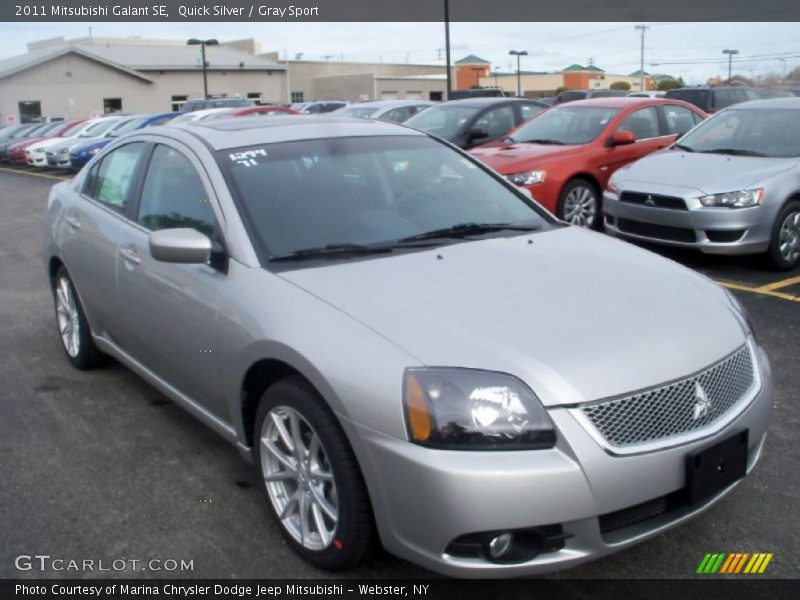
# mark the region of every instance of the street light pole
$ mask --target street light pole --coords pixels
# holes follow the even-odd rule
[[[721,52],[728,55],[729,63],[728,74],[728,78],[727,83],[730,84],[732,76],[732,58],[734,54],[739,54],[739,51],[735,49],[725,49]]]
[[[645,78],[644,63],[645,41],[645,33],[649,26],[642,25],[638,25],[634,28],[641,32],[640,62],[640,91],[645,91]]]
[[[214,39],[201,40],[194,38],[187,40],[187,45],[193,46],[194,45],[201,45],[202,72],[203,76],[204,99],[208,99],[207,67],[206,54],[205,50],[207,46],[219,45],[218,40]]]
[[[517,56],[517,96],[522,98],[523,94],[521,82],[520,61],[520,56],[527,56],[528,52],[524,50],[520,51],[514,50],[510,50],[508,55]]]

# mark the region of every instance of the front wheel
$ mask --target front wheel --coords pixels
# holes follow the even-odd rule
[[[594,185],[585,179],[576,178],[568,182],[561,193],[557,208],[557,217],[570,224],[589,228],[597,228],[599,223],[600,209],[600,198],[599,193]]]
[[[790,270],[797,266],[800,261],[800,201],[794,200],[787,203],[780,212],[773,226],[768,256],[773,267],[778,270]]]
[[[271,512],[291,547],[311,564],[319,568],[337,570],[354,566],[362,560],[373,543],[373,519],[367,491],[353,452],[336,418],[315,390],[300,377],[290,377],[274,384],[264,394],[259,405],[255,426],[254,457],[263,480]]]

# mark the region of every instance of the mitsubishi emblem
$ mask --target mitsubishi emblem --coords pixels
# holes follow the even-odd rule
[[[645,205],[651,207],[655,207],[656,205],[655,201],[652,195],[647,195],[646,199],[645,200]]]
[[[704,418],[709,414],[711,403],[705,391],[702,387],[699,382],[695,382],[694,404],[693,409],[693,420],[698,420]]]

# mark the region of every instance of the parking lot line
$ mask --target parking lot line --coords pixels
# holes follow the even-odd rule
[[[761,286],[757,289],[764,291],[773,291],[777,290],[781,288],[792,286],[800,283],[800,276],[793,277],[782,280]]]
[[[0,171],[4,172],[20,174],[51,179],[62,181],[70,178],[68,176],[61,176],[44,173],[38,173],[26,170],[8,168],[4,167],[0,167]]]
[[[774,291],[775,288],[771,288],[769,287],[775,284],[770,284],[760,287],[753,287],[731,282],[718,281],[719,284],[729,289],[748,292],[763,295],[779,298],[785,300],[796,302],[800,302],[800,296],[796,296],[792,294]],[[784,282],[776,282],[779,283],[783,283],[790,280],[784,280]],[[792,283],[788,283],[785,285],[792,285]],[[784,287],[784,285],[780,285],[779,287]]]

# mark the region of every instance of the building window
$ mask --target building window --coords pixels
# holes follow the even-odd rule
[[[122,98],[103,98],[103,110],[105,114],[120,112],[122,109]]]
[[[18,102],[18,108],[20,116],[20,123],[24,124],[27,123],[38,122],[41,117],[41,101],[29,101],[22,101]]]
[[[442,101],[443,99],[443,92],[441,91],[430,91],[429,94],[429,100],[434,101]]]
[[[300,91],[301,92],[291,92],[291,102],[294,103],[300,103],[304,102],[304,92]]]
[[[261,103],[261,93],[259,92],[248,92],[245,99],[254,101],[256,105],[260,105]]]
[[[181,110],[182,106],[188,99],[188,95],[173,95],[171,98],[171,111],[177,112]]]

